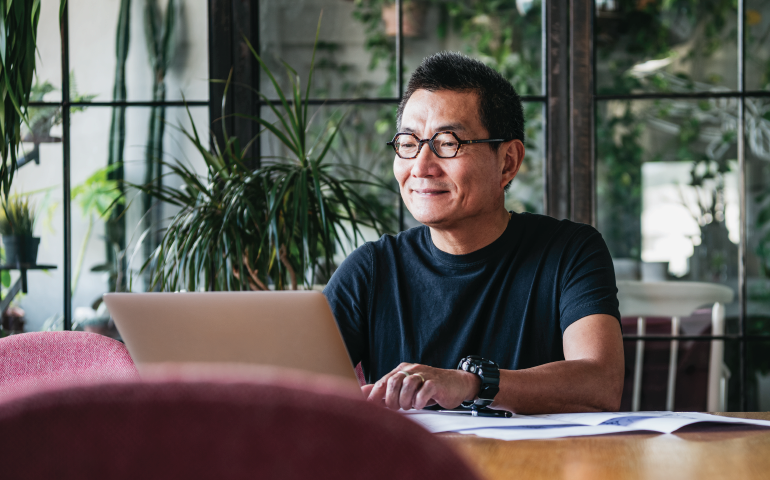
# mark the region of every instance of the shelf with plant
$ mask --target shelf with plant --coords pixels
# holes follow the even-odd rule
[[[36,221],[36,207],[26,196],[15,195],[0,204],[0,232],[5,252],[4,265],[17,265],[22,264],[35,265],[40,238],[33,235],[34,228]]]

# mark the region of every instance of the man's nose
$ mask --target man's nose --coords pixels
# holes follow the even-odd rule
[[[438,158],[426,142],[422,147],[416,158],[414,159],[411,172],[412,176],[419,177],[428,177],[437,176],[437,171],[439,167],[438,162]]]

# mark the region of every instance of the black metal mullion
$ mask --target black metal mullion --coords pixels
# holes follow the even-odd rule
[[[248,38],[257,51],[261,48],[259,36],[259,2],[253,2],[249,0],[232,0],[231,9],[232,27],[231,38],[233,65],[232,64],[233,79],[232,94],[228,99],[232,99],[232,104],[227,113],[235,113],[255,117],[260,117],[260,110],[259,95],[242,85],[256,86],[259,91],[259,66],[244,39]],[[258,134],[260,128],[257,123],[247,118],[235,117],[232,121],[232,130],[228,121],[228,134],[241,139],[240,146],[244,146]],[[250,168],[255,169],[259,167],[260,159],[260,145],[256,142],[245,156],[244,163]]]
[[[737,91],[719,92],[712,91],[706,92],[670,92],[666,93],[662,92],[650,93],[626,94],[604,94],[595,96],[596,100],[600,101],[613,100],[644,100],[667,99],[698,99],[721,98],[738,98],[740,99],[750,97],[770,97],[770,91],[746,91],[741,89]]]
[[[395,43],[396,55],[396,59],[397,95],[400,101],[404,93],[403,62],[403,0],[396,0],[396,26],[397,26]]]
[[[547,96],[546,117],[546,147],[545,184],[545,214],[559,219],[570,218],[570,186],[571,181],[569,131],[570,122],[569,109],[569,7],[563,0],[547,0],[544,4],[545,12],[543,16],[546,48],[543,60],[545,64],[544,72],[546,79],[545,92]]]
[[[373,104],[377,105],[390,104],[398,105],[401,99],[393,97],[391,98],[362,98],[340,99],[308,99],[307,101],[309,105],[316,105],[320,106],[331,105],[342,105],[349,104],[353,105],[362,104]],[[267,101],[262,100],[259,102],[260,106],[265,106],[269,104],[280,105],[282,101],[279,99],[272,99]],[[287,99],[288,104],[292,104],[293,100]]]
[[[570,200],[571,220],[581,223],[595,224],[594,114],[594,101],[593,28],[593,0],[570,0],[571,21],[570,36],[570,57],[570,157],[571,177]]]
[[[403,63],[403,0],[396,0],[396,27],[397,25],[395,46],[396,62],[397,90],[398,102],[399,104],[404,94]],[[405,230],[405,215],[403,198],[398,199],[399,204],[398,217],[399,227],[399,231]]]
[[[72,107],[147,107],[161,106],[170,107],[183,107],[188,106],[192,107],[209,106],[209,101],[164,101],[160,102],[156,101],[115,101],[113,102],[67,102]],[[51,106],[58,107],[62,103],[54,102],[29,102],[29,107],[44,107]]]
[[[71,250],[72,246],[71,237],[71,185],[70,172],[71,168],[70,149],[70,110],[71,106],[70,99],[69,71],[68,2],[65,2],[60,19],[61,55],[62,95],[62,115],[63,133],[62,137],[63,159],[62,171],[63,179],[63,190],[64,254],[64,262],[63,275],[64,279],[63,326],[63,330],[72,330],[72,308],[71,275],[72,271],[71,258]]]
[[[737,150],[739,169],[740,233],[739,252],[739,286],[739,321],[740,335],[742,339],[739,346],[740,360],[740,374],[741,408],[744,412],[748,410],[747,385],[747,347],[746,343],[747,333],[747,275],[746,260],[748,229],[747,194],[746,185],[745,130],[745,96],[739,96],[738,101],[738,135]],[[746,0],[738,0],[738,50],[737,54],[738,82],[739,93],[745,93],[745,26]]]
[[[208,19],[209,49],[208,53],[209,63],[209,79],[227,79],[233,66],[233,50],[231,34],[233,30],[232,9],[232,0],[208,0]],[[212,134],[212,141],[220,145],[224,144],[223,126],[232,134],[233,132],[233,117],[224,118],[226,113],[222,111],[222,101],[225,86],[221,83],[209,82],[209,100],[208,104]],[[233,89],[229,89],[227,99],[228,113],[232,112]]]
[[[623,341],[647,340],[656,341],[669,341],[673,340],[688,341],[708,341],[717,340],[736,341],[740,342],[749,341],[770,342],[770,335],[748,335],[744,336],[739,334],[734,334],[730,335],[681,335],[677,336],[669,335],[622,335]]]

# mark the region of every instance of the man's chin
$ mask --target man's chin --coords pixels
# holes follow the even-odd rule
[[[432,227],[440,226],[446,224],[450,220],[450,216],[444,213],[436,212],[414,211],[410,210],[410,212],[415,219],[420,223],[427,226]]]
[[[453,206],[451,200],[443,196],[443,198],[427,197],[410,198],[408,202],[404,202],[407,208],[415,219],[422,224],[429,226],[438,226],[452,221],[453,217]]]

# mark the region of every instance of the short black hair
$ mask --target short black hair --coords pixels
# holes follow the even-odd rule
[[[481,122],[488,132],[491,138],[510,140],[516,139],[524,142],[524,132],[525,122],[521,100],[511,83],[498,72],[480,61],[457,52],[440,52],[425,58],[412,75],[398,109],[397,118],[397,126],[400,132],[403,111],[412,94],[419,89],[431,91],[447,90],[465,92],[475,92],[479,99],[479,114]],[[498,150],[500,143],[489,144],[494,150]]]

